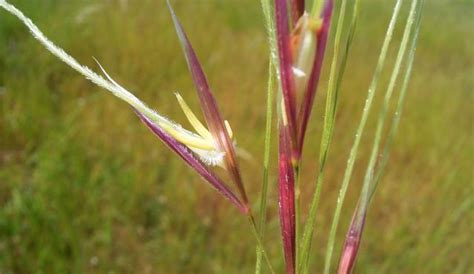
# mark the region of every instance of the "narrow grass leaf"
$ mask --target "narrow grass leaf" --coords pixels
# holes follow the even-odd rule
[[[265,235],[267,211],[267,203],[269,175],[270,156],[271,150],[271,141],[273,117],[273,112],[275,81],[275,71],[276,67],[274,63],[276,56],[276,46],[274,42],[275,32],[271,6],[270,4],[270,0],[262,0],[261,3],[267,31],[270,51],[269,55],[268,76],[267,91],[265,136],[263,160],[263,170],[262,187],[260,196],[259,215],[258,228],[260,237],[263,241]],[[262,262],[263,252],[259,245],[257,245],[256,256],[255,274],[260,274],[262,270]]]
[[[388,110],[393,93],[400,71],[401,66],[404,59],[410,36],[412,32],[414,22],[416,18],[416,13],[418,5],[418,0],[413,0],[412,3],[405,27],[404,33],[396,59],[395,63],[384,98],[381,110],[378,117],[372,150],[366,172],[360,198],[360,205],[358,208],[360,213],[355,222],[360,222],[363,215],[365,215],[369,201],[369,191],[373,182],[374,175],[374,171],[377,161],[379,153],[379,149],[382,138],[383,131]]]
[[[401,91],[394,118],[398,117],[397,112],[401,110],[411,72],[421,20],[421,13],[423,5],[423,0],[419,1],[413,0],[401,44],[389,84],[379,116],[371,157],[368,165],[360,198],[357,206],[354,211],[351,223],[347,233],[340,260],[338,274],[347,274],[352,273],[354,269],[365,224],[369,204],[378,182],[380,176],[373,177],[374,170],[378,154],[378,149],[380,145],[384,124],[389,104],[406,50],[413,28],[415,32],[413,35],[410,43],[407,61],[407,66]],[[389,131],[389,140],[393,138],[395,131]],[[412,27],[416,19],[415,28]],[[385,150],[384,155],[389,153]]]
[[[398,100],[392,120],[391,125],[385,144],[381,158],[380,162],[378,165],[375,177],[374,178],[374,183],[371,189],[370,198],[372,197],[382,177],[382,175],[388,162],[389,157],[392,145],[397,132],[403,110],[405,100],[409,82],[412,74],[413,65],[415,56],[419,33],[421,28],[421,20],[424,1],[425,0],[421,0],[420,6],[417,13],[418,13],[416,25],[416,29],[409,48],[409,52],[407,61],[407,65],[404,76],[403,82],[400,90],[400,94]]]
[[[397,0],[384,40],[372,80],[369,87],[361,119],[357,129],[354,142],[350,152],[342,183],[337,200],[336,208],[334,212],[333,220],[331,225],[325,258],[324,269],[324,274],[329,274],[331,265],[337,230],[340,218],[342,208],[352,174],[353,169],[358,152],[359,145],[368,119],[380,77],[381,73],[383,69],[395,26],[398,20],[398,17],[403,0]]]

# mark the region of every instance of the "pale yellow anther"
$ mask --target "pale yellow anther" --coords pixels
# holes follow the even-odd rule
[[[224,124],[225,126],[228,134],[231,140],[233,137],[233,132],[229,123],[226,119],[224,122]]]
[[[308,28],[313,31],[317,31],[321,28],[323,21],[319,18],[315,19],[313,18],[309,18],[308,21]]]
[[[199,134],[204,138],[210,140],[212,140],[212,136],[205,126],[202,124],[189,107],[179,93],[175,93],[175,95],[185,115],[189,121],[190,123],[197,132]]]
[[[182,143],[191,148],[196,148],[206,150],[215,150],[215,145],[207,140],[198,136],[193,136],[188,133],[183,133],[182,129],[180,130],[179,130],[170,124],[159,122],[158,121],[159,126],[169,134],[177,140]]]
[[[280,100],[281,104],[281,110],[283,125],[286,126],[288,125],[288,121],[287,117],[286,108],[283,100]]]

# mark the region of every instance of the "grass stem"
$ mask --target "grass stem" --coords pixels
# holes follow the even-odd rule
[[[319,16],[321,12],[322,7],[324,0],[313,0],[313,3],[311,11],[311,17],[315,18]]]
[[[269,64],[269,71],[267,91],[267,102],[266,117],[264,153],[263,168],[262,190],[261,191],[259,213],[259,234],[262,239],[264,238],[266,222],[267,202],[268,191],[269,171],[269,166],[271,147],[271,136],[272,130],[273,112],[274,90],[274,73],[273,62],[270,57]],[[257,247],[256,274],[261,273],[261,261],[263,253],[260,247]]]
[[[275,64],[276,58],[276,53],[275,30],[272,15],[270,1],[268,0],[261,0],[262,10],[264,15],[268,36],[270,52],[269,57],[267,92],[266,120],[265,133],[263,169],[262,187],[260,199],[259,218],[259,224],[258,228],[259,238],[263,240],[265,233],[268,191],[269,171],[269,167],[271,147],[271,139],[273,116],[274,90],[275,82],[274,70],[279,66]],[[256,258],[255,273],[257,274],[261,273],[262,257],[264,254],[263,248],[258,244],[256,251]]]
[[[257,240],[257,244],[263,255],[263,256],[265,259],[271,273],[275,274],[275,272],[269,259],[267,252],[266,252],[261,238],[259,232],[254,218],[252,214],[250,213],[248,216],[249,224],[250,222],[251,229],[256,240]]]

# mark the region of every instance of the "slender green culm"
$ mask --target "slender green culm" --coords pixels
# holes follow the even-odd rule
[[[390,103],[400,71],[401,66],[406,54],[408,43],[409,45],[409,39],[413,29],[413,25],[416,18],[416,13],[418,5],[418,0],[413,0],[412,3],[405,27],[402,39],[395,63],[384,98],[382,107],[379,114],[375,132],[372,150],[366,172],[360,197],[360,201],[355,222],[356,227],[362,222],[369,202],[369,191],[373,181],[374,175],[374,170],[378,157],[380,144],[382,139],[383,131]]]
[[[270,52],[270,58],[277,73],[276,74],[278,78],[279,76],[278,55],[277,51],[276,32],[275,24],[272,10],[272,6],[270,2],[270,0],[261,0],[261,4],[264,16],[267,33],[269,42]]]
[[[321,151],[319,160],[323,170],[328,156],[330,144],[332,140],[333,131],[335,124],[335,119],[340,88],[344,74],[350,50],[355,33],[359,10],[359,0],[354,1],[352,17],[345,46],[344,52],[342,53],[340,66],[336,75],[334,75],[332,71],[330,76],[327,97],[327,101],[325,112],[324,125],[320,150]],[[333,66],[337,66],[335,62]]]
[[[264,147],[262,188],[261,192],[259,214],[259,226],[258,226],[260,238],[264,240],[266,222],[267,204],[269,173],[269,166],[271,147],[271,139],[273,115],[274,91],[275,80],[274,71],[276,67],[274,64],[274,59],[276,59],[276,47],[274,42],[275,32],[274,26],[271,14],[271,8],[269,0],[262,0],[261,2],[268,34],[270,49],[269,64],[268,69],[269,71],[267,87],[267,99],[265,135]],[[257,245],[256,260],[255,273],[257,274],[261,273],[263,252],[259,245]]]
[[[313,3],[311,11],[311,17],[315,18],[320,15],[322,7],[324,0],[314,0]]]
[[[410,80],[414,61],[419,33],[421,26],[422,11],[424,3],[424,0],[421,0],[418,9],[417,13],[417,17],[415,25],[415,31],[413,36],[409,47],[409,51],[407,61],[407,65],[398,100],[392,120],[391,126],[389,131],[379,164],[374,179],[374,183],[371,189],[369,200],[371,199],[381,179],[384,170],[388,162],[390,151],[398,128],[404,105],[404,102],[408,88],[408,84]]]
[[[269,269],[272,274],[276,274],[273,268],[267,253],[264,248],[263,242],[257,227],[254,216],[250,214],[251,215],[247,215],[249,223],[251,227],[252,233],[254,236],[257,242],[257,247],[261,252],[266,262]]]
[[[273,62],[270,57],[269,66],[269,71],[267,91],[267,104],[266,115],[265,138],[264,150],[263,171],[262,187],[260,201],[259,224],[259,233],[261,238],[264,239],[265,229],[266,223],[267,201],[268,192],[269,170],[269,166],[271,147],[271,136],[272,130],[273,112],[274,90],[274,72]],[[255,273],[261,273],[261,267],[262,251],[257,246],[257,254],[256,269]]]
[[[385,36],[381,51],[379,56],[374,74],[369,88],[362,115],[361,120],[357,129],[354,142],[350,152],[341,187],[339,193],[333,219],[330,230],[326,251],[324,267],[324,274],[329,274],[334,247],[337,229],[343,204],[352,174],[353,169],[358,152],[359,145],[369,116],[378,83],[383,69],[395,26],[398,20],[398,17],[403,0],[397,0],[389,26]]]
[[[302,240],[300,244],[301,248],[300,267],[302,273],[308,273],[309,267],[309,256],[312,242],[317,210],[319,202],[324,176],[325,165],[332,137],[334,127],[337,104],[340,87],[345,70],[350,49],[355,32],[358,14],[358,8],[359,0],[356,0],[353,7],[353,11],[351,21],[348,32],[348,36],[344,46],[344,50],[340,58],[340,46],[344,25],[347,1],[343,0],[341,6],[336,30],[333,55],[330,72],[326,103],[325,114],[321,145],[320,144],[319,169],[319,173],[317,178],[316,187],[311,203],[307,221],[304,228],[304,232]],[[340,60],[340,65],[338,70],[336,69]]]

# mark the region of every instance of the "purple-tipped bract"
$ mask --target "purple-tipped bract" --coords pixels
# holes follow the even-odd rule
[[[365,224],[366,214],[366,210],[362,208],[362,212],[359,212],[359,208],[358,205],[354,212],[350,226],[347,233],[339,263],[338,274],[349,274],[353,272],[359,248]]]

